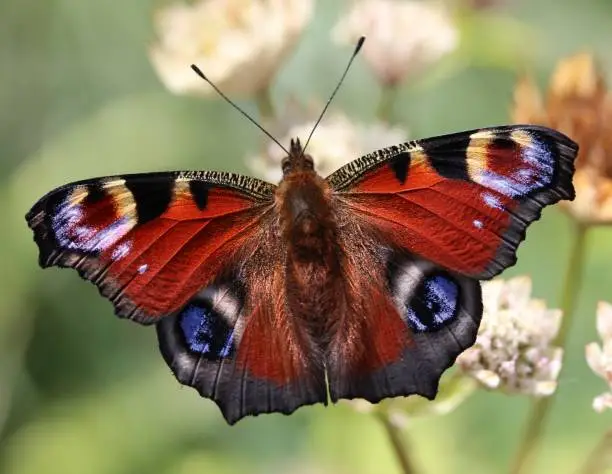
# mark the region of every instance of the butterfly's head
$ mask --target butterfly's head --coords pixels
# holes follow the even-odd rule
[[[281,164],[284,178],[285,177],[290,174],[298,172],[314,172],[314,164],[312,156],[305,154],[299,139],[297,139],[291,139],[289,154],[282,160]]]

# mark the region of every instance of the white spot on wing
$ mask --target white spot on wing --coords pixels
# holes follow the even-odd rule
[[[119,260],[123,258],[130,252],[131,248],[131,243],[127,242],[124,242],[120,244],[113,250],[111,257],[114,261],[115,261]]]
[[[237,298],[232,295],[228,288],[222,288],[217,289],[216,293],[212,299],[212,303],[215,310],[231,321],[235,320],[237,315],[240,310],[240,304]]]
[[[485,204],[489,207],[498,209],[503,210],[503,207],[498,197],[497,197],[490,193],[483,193],[482,197]]]
[[[121,186],[125,185],[125,179],[121,178],[111,178],[105,181],[104,181],[102,185],[104,189],[113,188],[111,187]]]

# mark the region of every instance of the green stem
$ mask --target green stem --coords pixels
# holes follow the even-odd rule
[[[604,472],[612,463],[612,430],[608,430],[602,437],[599,442],[588,457],[579,472],[581,474],[598,474]]]
[[[576,222],[575,229],[575,235],[570,254],[569,263],[566,271],[561,302],[561,309],[563,314],[559,331],[553,342],[555,346],[563,348],[565,347],[574,314],[574,310],[580,287],[586,247],[585,242],[588,226]],[[522,438],[511,470],[512,474],[519,474],[527,471],[530,462],[539,447],[542,438],[543,430],[548,418],[555,394],[548,397],[543,397],[535,399],[532,405],[525,434]]]
[[[565,278],[561,306],[563,313],[560,330],[553,342],[557,347],[565,347],[566,342],[572,322],[576,300],[580,289],[581,278],[584,264],[584,259],[586,247],[585,244],[588,226],[581,224],[576,224],[574,242],[571,251],[569,263]]]
[[[377,415],[384,427],[387,433],[392,446],[402,470],[403,474],[414,474],[416,471],[410,459],[408,451],[408,446],[406,441],[402,436],[400,431],[397,426],[390,421],[388,413],[384,411],[378,411]]]
[[[391,123],[393,120],[393,107],[396,99],[397,93],[397,88],[391,85],[383,86],[377,111],[377,118],[384,122]]]
[[[265,124],[267,124],[273,120],[275,116],[275,112],[273,104],[271,98],[270,91],[267,87],[256,94],[256,102],[262,122]]]

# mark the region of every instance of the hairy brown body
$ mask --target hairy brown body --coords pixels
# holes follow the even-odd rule
[[[407,334],[397,310],[388,296],[384,292],[384,259],[378,255],[371,237],[376,232],[369,228],[367,232],[353,220],[346,218],[346,213],[328,182],[314,171],[312,157],[304,153],[298,141],[292,143],[291,152],[283,163],[284,177],[276,191],[275,200],[278,210],[281,240],[286,243],[284,269],[284,300],[292,317],[297,322],[295,334],[316,358],[310,362],[324,365],[332,380],[331,393],[349,393],[352,389],[344,383],[355,374],[368,373],[391,360],[395,360],[406,346]],[[361,343],[363,334],[367,334],[376,349],[372,351]],[[356,238],[346,239],[349,234]]]
[[[287,303],[293,315],[303,321],[320,348],[325,349],[334,330],[334,321],[338,321],[343,305],[343,281],[341,277],[342,265],[342,253],[339,246],[336,223],[331,205],[331,190],[326,182],[309,167],[306,160],[303,166],[294,162],[293,167],[285,176],[277,191],[277,202],[280,207],[280,225],[283,241],[288,242],[285,266],[285,279]]]

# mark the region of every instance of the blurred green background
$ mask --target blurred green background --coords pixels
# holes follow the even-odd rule
[[[34,201],[52,188],[69,181],[100,175],[171,169],[221,169],[245,172],[244,155],[262,143],[258,132],[224,102],[171,96],[160,83],[148,60],[147,49],[153,38],[151,20],[157,1],[144,0],[116,3],[87,0],[0,0],[0,191],[2,198],[0,333],[0,472],[14,474],[58,472],[79,474],[285,472],[303,474],[346,473],[367,474],[400,472],[378,421],[347,406],[303,408],[290,417],[271,415],[246,419],[229,428],[212,402],[201,399],[193,389],[180,388],[159,354],[154,330],[112,317],[112,306],[72,271],[38,269],[36,247],[23,217]],[[595,51],[607,72],[612,68],[612,3],[608,0],[557,1],[522,0],[463,18],[461,49],[426,76],[401,90],[394,110],[413,138],[508,122],[513,85],[518,71],[531,70],[543,85],[558,58],[583,50]],[[597,415],[591,408],[592,398],[605,390],[604,383],[590,372],[584,360],[584,344],[595,339],[595,307],[598,299],[610,300],[612,247],[607,229],[590,233],[587,268],[554,412],[547,431],[538,472],[573,472],[610,423],[610,414]],[[503,473],[516,449],[529,400],[480,391],[448,416],[416,419],[407,432],[417,466],[425,473]],[[343,2],[321,2],[294,55],[284,64],[272,93],[279,106],[288,96],[326,99],[350,51],[333,45],[328,32],[342,12]],[[568,220],[557,209],[547,209],[543,220],[532,225],[519,254],[519,263],[504,276],[528,273],[534,278],[534,293],[556,307],[570,240]],[[372,120],[381,91],[364,63],[358,59],[333,106],[363,123]],[[253,104],[240,102],[254,112]]]

